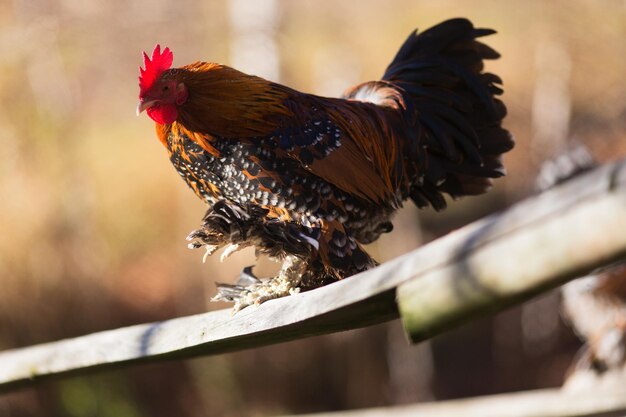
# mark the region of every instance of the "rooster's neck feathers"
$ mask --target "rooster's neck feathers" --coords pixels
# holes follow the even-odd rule
[[[280,124],[280,119],[291,115],[284,103],[289,94],[289,89],[258,77],[246,74],[221,64],[198,62],[182,68],[181,81],[187,86],[189,94],[188,101],[179,108],[180,114],[178,121],[189,130],[226,138],[235,138],[264,136],[276,130]]]

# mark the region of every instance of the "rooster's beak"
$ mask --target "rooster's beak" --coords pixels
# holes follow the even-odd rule
[[[149,108],[154,105],[156,101],[155,100],[151,100],[145,101],[141,100],[138,105],[136,111],[137,116],[138,116],[145,110]]]

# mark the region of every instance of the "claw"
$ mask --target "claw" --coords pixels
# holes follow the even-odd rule
[[[217,288],[218,292],[210,301],[221,301],[234,302],[238,298],[242,296],[240,295],[244,292],[245,288],[235,284],[220,283],[216,283]]]
[[[225,249],[221,256],[220,257],[220,262],[225,262],[223,261],[227,258],[235,252],[236,252],[241,249],[240,248],[238,244],[229,244]]]
[[[214,253],[219,247],[215,245],[205,245],[206,252],[205,253],[203,256],[202,261],[203,263],[207,263],[206,262],[207,257]]]
[[[253,266],[247,266],[241,271],[239,278],[236,283],[236,284],[240,286],[245,287],[261,283],[261,281],[256,277],[252,271]]]

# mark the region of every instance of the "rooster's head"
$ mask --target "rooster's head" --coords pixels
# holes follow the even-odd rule
[[[160,124],[169,124],[175,122],[178,116],[178,106],[182,105],[188,99],[188,94],[186,86],[177,79],[179,69],[171,69],[173,58],[173,54],[167,46],[162,52],[159,44],[155,46],[151,58],[143,51],[144,67],[140,67],[139,85],[140,89],[137,111],[138,116],[144,109],[150,117],[156,122]]]

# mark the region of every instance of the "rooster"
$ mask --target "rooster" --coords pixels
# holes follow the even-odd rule
[[[140,69],[138,114],[145,110],[156,123],[157,135],[178,173],[209,207],[200,228],[188,235],[191,249],[205,247],[208,255],[224,247],[223,258],[247,246],[284,263],[277,276],[261,282],[248,267],[235,285],[219,284],[216,299],[235,302],[235,311],[247,305],[321,286],[360,272],[377,265],[361,246],[392,230],[391,215],[409,198],[419,207],[432,206],[436,211],[446,208],[445,194],[454,198],[488,192],[493,179],[505,175],[500,156],[514,147],[512,136],[500,125],[507,109],[496,96],[502,94],[500,77],[483,71],[483,60],[499,58],[498,53],[476,39],[496,32],[490,29],[474,28],[471,22],[461,18],[445,21],[420,34],[415,30],[406,40],[380,80],[367,82],[348,89],[341,98],[328,98],[305,93],[220,64],[199,62],[172,69],[173,53],[157,44],[150,58],[144,51],[144,67]]]

